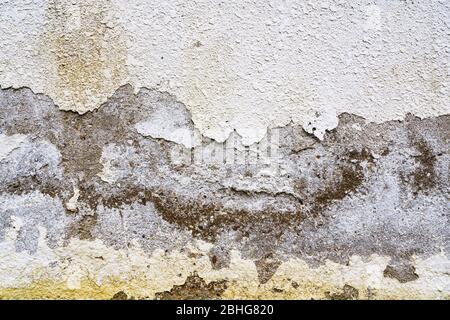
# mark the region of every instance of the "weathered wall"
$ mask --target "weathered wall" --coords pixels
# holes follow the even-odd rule
[[[449,202],[450,138],[450,2],[445,0],[403,1],[399,0],[359,1],[144,1],[0,0],[0,298],[323,298],[327,299],[450,298],[450,219]]]

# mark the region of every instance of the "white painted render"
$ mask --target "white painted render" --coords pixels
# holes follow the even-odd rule
[[[427,117],[450,113],[450,1],[441,0],[403,1],[398,0],[330,1],[221,1],[211,0],[191,1],[103,0],[99,1],[1,0],[0,7],[0,87],[30,87],[34,92],[48,94],[61,109],[83,113],[99,107],[119,86],[129,83],[137,90],[142,87],[153,88],[174,94],[192,113],[194,123],[201,133],[222,143],[234,128],[243,138],[243,144],[260,141],[269,127],[285,125],[291,121],[302,124],[306,130],[321,138],[326,130],[337,126],[337,115],[346,112],[362,116],[369,121],[381,122],[394,119],[403,119],[406,113]]]
[[[334,295],[361,299],[450,298],[449,221],[448,202],[450,85],[450,0],[224,0],[0,0],[0,298],[110,298],[119,293],[144,299],[175,291],[195,273],[207,284],[226,282],[226,287],[217,294],[222,298],[261,298],[329,299]],[[349,285],[357,297],[344,291]]]

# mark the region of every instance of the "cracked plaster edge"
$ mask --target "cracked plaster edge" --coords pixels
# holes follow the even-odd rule
[[[198,146],[202,136],[220,143],[225,142],[233,132],[239,135],[242,145],[249,146],[256,144],[262,141],[266,135],[269,129],[283,128],[289,125],[301,125],[304,130],[322,142],[326,133],[336,128],[339,124],[339,116],[346,113],[349,113],[359,117],[367,124],[373,123],[380,124],[390,121],[403,121],[407,114],[411,114],[421,119],[431,118],[450,114],[450,106],[445,112],[438,112],[425,116],[420,116],[413,112],[397,113],[395,116],[388,119],[380,119],[380,121],[370,120],[358,113],[345,111],[337,113],[334,109],[331,113],[325,114],[325,117],[318,118],[313,116],[314,112],[310,111],[304,114],[305,118],[299,120],[289,116],[289,119],[275,121],[271,120],[264,130],[260,130],[259,139],[255,140],[250,140],[246,138],[242,128],[232,128],[228,130],[225,128],[220,128],[221,131],[226,132],[221,138],[217,138],[203,130],[196,123],[189,106],[174,94],[166,90],[161,90],[157,87],[138,86],[129,81],[125,82],[99,100],[99,102],[94,109],[81,110],[74,108],[62,108],[51,96],[42,90],[35,90],[29,86],[12,86],[2,87],[0,83],[0,90],[20,90],[24,89],[29,90],[36,95],[40,95],[50,100],[52,104],[62,111],[75,113],[81,116],[90,112],[94,112],[99,109],[113,97],[116,91],[125,86],[131,86],[134,95],[136,95],[142,90],[156,91],[163,94],[168,94],[185,107],[188,113],[194,128],[194,141],[190,143],[183,141],[173,140],[140,132],[138,123],[134,125],[134,129],[143,136],[149,136],[153,138],[160,138],[183,145],[187,148]]]

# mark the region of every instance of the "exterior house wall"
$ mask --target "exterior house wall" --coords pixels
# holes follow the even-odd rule
[[[450,155],[450,1],[429,0],[227,1],[61,0],[0,0],[0,298],[203,298],[382,299],[423,298],[446,299],[450,298],[450,215],[448,206]]]

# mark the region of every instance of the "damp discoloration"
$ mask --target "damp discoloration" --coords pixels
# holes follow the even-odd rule
[[[269,298],[322,299],[450,298],[449,264],[450,235],[448,206],[450,158],[449,31],[450,3],[445,1],[363,1],[350,5],[338,0],[269,3],[196,1],[57,0],[0,1],[0,199],[0,298],[184,299],[264,299]]]
[[[34,254],[41,240],[53,247],[68,245],[74,238],[80,241],[100,241],[116,250],[128,250],[137,244],[146,256],[159,249],[169,253],[202,240],[208,245],[201,254],[185,252],[190,259],[202,261],[217,273],[233,267],[230,254],[233,249],[253,263],[256,283],[269,285],[284,262],[294,257],[303,259],[313,266],[319,266],[331,261],[346,265],[353,256],[369,257],[374,254],[390,257],[395,264],[383,265],[378,276],[404,284],[418,281],[413,267],[404,267],[414,256],[429,257],[448,247],[448,206],[449,116],[421,120],[413,116],[381,124],[365,123],[362,118],[349,114],[341,114],[339,126],[327,134],[322,143],[294,124],[269,130],[265,140],[248,148],[242,145],[238,134],[221,144],[199,135],[199,143],[188,149],[185,144],[141,134],[135,127],[168,107],[189,115],[186,107],[169,94],[147,89],[134,93],[132,86],[123,86],[101,108],[83,115],[58,110],[51,100],[26,89],[0,91],[0,129],[5,137],[25,137],[20,144],[6,153],[0,163],[2,212],[0,235],[5,242],[11,226],[17,226],[16,249]],[[322,298],[362,298],[342,284],[331,291],[322,290]],[[187,278],[194,281],[187,286],[199,297],[203,295],[210,297],[208,283],[196,278]],[[267,290],[275,296],[291,296],[291,290],[303,288],[296,280],[297,287],[275,285]],[[183,123],[174,118],[176,125],[192,131],[192,120],[186,118]],[[174,286],[173,291],[188,295],[183,288]],[[169,297],[169,287],[159,295]],[[43,221],[41,208],[45,208],[47,218]],[[103,261],[101,254],[91,259]],[[137,298],[152,295],[132,294]],[[115,289],[108,298],[120,291]]]
[[[207,300],[220,299],[222,294],[227,288],[227,280],[217,281],[213,281],[209,283],[206,283],[205,280],[200,277],[196,274],[188,276],[184,284],[175,286],[169,291],[156,293],[155,295],[155,299],[160,300]]]
[[[202,290],[214,288],[221,290],[220,299],[251,299],[283,298],[300,299],[329,299],[330,295],[336,298],[354,298],[357,289],[359,299],[406,299],[419,298],[442,299],[449,298],[448,294],[436,291],[448,278],[448,260],[442,254],[423,259],[417,259],[413,262],[419,277],[416,281],[401,283],[394,279],[383,277],[383,270],[389,262],[389,257],[372,256],[365,261],[355,256],[345,265],[329,262],[322,266],[310,267],[303,260],[293,259],[283,262],[269,281],[264,284],[259,283],[257,273],[251,260],[242,259],[237,251],[231,251],[230,266],[219,271],[212,269],[203,253],[208,249],[202,243],[197,246],[189,246],[190,253],[175,251],[168,253],[157,250],[151,255],[142,255],[142,251],[137,247],[130,247],[126,251],[105,246],[98,241],[73,240],[65,247],[49,250],[41,245],[34,257],[40,257],[28,262],[32,269],[17,268],[22,258],[26,257],[26,253],[11,253],[10,248],[2,244],[2,250],[9,253],[9,259],[14,258],[14,265],[3,263],[10,275],[21,274],[23,283],[0,289],[0,296],[4,299],[46,298],[59,299],[109,299],[120,292],[125,293],[129,299],[154,299],[158,293],[165,294],[171,292],[196,293]],[[54,263],[42,269],[47,259],[54,259],[53,253],[57,255],[59,263]],[[226,279],[226,289],[217,285]],[[197,274],[196,280],[185,281],[191,276]],[[40,279],[36,279],[36,270],[41,270]],[[177,266],[177,273],[173,274],[173,265]],[[124,297],[122,293],[116,297]],[[433,282],[439,279],[439,283]]]
[[[333,293],[326,293],[327,297],[331,300],[354,300],[358,299],[359,295],[359,294],[358,290],[351,286],[347,284],[343,287],[341,292]]]
[[[388,265],[382,274],[386,277],[396,279],[401,283],[417,280],[419,277],[416,272],[415,268],[412,264],[408,263],[401,263],[403,264]]]
[[[242,136],[244,145],[250,145],[263,139],[268,127],[284,126],[292,121],[320,139],[330,130],[337,126],[339,114],[348,112],[377,123],[403,119],[408,112],[423,118],[449,114],[449,30],[450,5],[445,1],[361,1],[352,5],[338,0],[329,0],[325,5],[312,0],[298,2],[263,3],[248,1],[245,6],[232,2],[218,4],[213,0],[187,2],[134,0],[131,4],[128,0],[77,1],[67,0],[34,0],[21,2],[3,1],[0,5],[0,44],[0,87],[30,87],[33,91],[50,96],[61,109],[83,113],[100,107],[119,86],[129,83],[138,88],[153,88],[173,94],[190,109],[197,129],[205,136],[223,143],[234,130]]]
[[[129,299],[126,293],[122,291],[118,291],[120,292],[115,293],[111,299],[112,300],[129,300]]]
[[[282,262],[274,258],[270,253],[265,256],[254,262],[258,273],[258,279],[261,284],[267,283],[272,277]]]
[[[421,139],[422,140],[414,141],[413,139],[413,145],[418,153],[415,160],[416,162],[416,167],[409,177],[413,186],[415,193],[420,192],[426,192],[435,185],[435,175],[436,175],[434,167],[436,161],[435,156],[425,140]]]
[[[337,168],[337,174],[330,183],[331,184],[325,185],[324,189],[319,191],[317,195],[314,200],[315,205],[312,210],[312,212],[319,212],[336,200],[340,200],[347,196],[351,192],[356,191],[358,187],[362,184],[364,177],[361,168],[357,166],[352,166],[344,167],[346,166]]]
[[[122,28],[112,8],[113,3],[108,1],[92,1],[80,3],[69,1],[46,1],[46,28],[42,35],[40,51],[42,55],[41,60],[47,59],[54,66],[55,78],[53,82],[49,84],[55,92],[54,99],[62,109],[75,111],[82,113],[96,109],[118,87],[122,84],[127,75],[126,58],[126,46]]]
[[[95,226],[97,223],[97,218],[96,214],[92,215],[86,215],[81,217],[73,222],[68,228],[68,232],[67,236],[70,238],[73,237],[77,237],[82,240],[87,239],[91,239],[93,238],[92,231]]]

